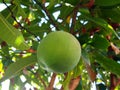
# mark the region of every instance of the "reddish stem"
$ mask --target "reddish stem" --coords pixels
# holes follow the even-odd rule
[[[45,89],[48,90],[53,90],[54,88],[53,87],[56,77],[56,73],[53,73],[53,74],[50,81],[49,86]]]
[[[110,90],[114,90],[117,85],[117,82],[116,75],[115,75],[111,73],[110,76],[110,83],[111,81],[110,86]]]
[[[82,6],[84,6],[90,8],[94,5],[95,0],[91,0],[86,4]]]

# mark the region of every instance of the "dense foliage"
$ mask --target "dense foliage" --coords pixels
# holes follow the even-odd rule
[[[9,78],[10,82],[9,90],[26,90],[26,85],[31,85],[31,89],[36,90],[53,90],[53,88],[63,90],[90,90],[92,84],[95,83],[96,87],[100,90],[107,90],[105,89],[114,90],[119,90],[120,88],[120,56],[120,36],[119,38],[120,30],[120,0],[0,0],[0,5],[4,5],[5,7],[0,13],[0,84],[0,90],[2,86],[2,82]],[[82,49],[82,54],[79,63],[73,70],[66,73],[56,73],[48,72],[39,67],[37,61],[36,55],[37,47],[41,40],[49,33],[54,31],[58,31],[63,30],[72,34],[78,39],[81,45]],[[57,41],[56,44],[57,46]]]

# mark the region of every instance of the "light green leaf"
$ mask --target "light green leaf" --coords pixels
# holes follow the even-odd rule
[[[69,90],[68,85],[69,87],[69,83],[73,76],[71,71],[69,72],[68,72],[67,76],[64,82],[63,81],[63,86],[64,90]]]
[[[37,57],[34,55],[30,56],[29,56],[25,58],[23,58],[20,60],[16,61],[16,62],[9,65],[5,72],[5,73],[4,77],[0,80],[0,82],[2,82],[7,79],[9,79],[15,76],[23,69],[28,66],[36,63],[37,61]]]
[[[2,40],[7,42],[9,44],[21,50],[25,50],[29,49],[29,46],[26,44],[22,34],[19,30],[15,29],[11,24],[10,25],[8,21],[7,23],[7,21],[0,13],[0,39],[2,39]]]
[[[79,76],[80,76],[83,71],[84,67],[83,62],[81,59],[78,64],[73,70],[73,78],[75,78]]]

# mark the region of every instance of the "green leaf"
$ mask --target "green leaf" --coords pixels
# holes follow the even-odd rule
[[[87,52],[85,52],[87,51],[82,49],[82,60],[89,65],[90,65],[90,60]]]
[[[83,64],[82,60],[80,60],[78,64],[73,70],[73,77],[75,78],[81,75],[81,74],[83,70],[84,65]]]
[[[82,45],[89,42],[87,41],[90,41],[90,35],[87,33],[84,34],[79,36],[78,39],[81,44]]]
[[[59,18],[65,20],[63,19],[67,19],[66,18],[73,9],[73,7],[63,5],[60,10],[60,13]]]
[[[36,63],[37,61],[37,59],[35,55],[31,55],[33,56],[29,56],[25,58],[23,58],[20,60],[16,61],[16,62],[9,65],[5,72],[5,73],[4,77],[0,80],[0,82],[2,82],[7,79],[9,79],[15,76],[23,69],[28,66]]]
[[[95,0],[95,4],[101,6],[111,6],[115,5],[120,4],[120,0]]]
[[[75,5],[77,4],[81,1],[79,0],[62,0],[66,3],[70,3],[68,4]]]
[[[120,8],[116,7],[114,8],[102,8],[100,9],[102,13],[102,16],[106,18],[110,18],[111,20],[112,21],[118,23],[120,22],[120,18],[118,18],[120,15]]]
[[[56,0],[55,1],[53,0],[49,0],[49,4],[50,3],[48,7],[46,8],[48,9],[54,6]]]
[[[102,49],[107,50],[108,46],[110,45],[109,41],[105,38],[98,35],[96,35],[93,37],[93,41],[92,39],[91,45],[98,49]],[[101,46],[101,44],[102,44],[102,45]]]
[[[8,21],[7,23],[7,21],[0,13],[0,28],[1,26],[0,31],[0,38],[4,41],[5,41],[9,44],[21,50],[25,50],[29,49],[29,46],[26,44],[22,34],[19,30],[15,29],[11,24],[10,25]]]
[[[72,77],[72,72],[68,72],[67,76],[64,82],[63,81],[63,86],[64,90],[69,90],[68,85],[69,87],[69,83]]]
[[[95,23],[100,26],[104,28],[108,33],[109,34],[113,33],[119,40],[120,38],[111,25],[107,23],[104,19],[96,17],[93,17],[87,13],[80,10],[80,11],[82,15],[80,15],[84,18],[85,18],[90,21]]]
[[[14,21],[13,17],[12,19],[11,17],[11,13],[8,8],[6,8],[2,11],[1,12],[1,13],[5,18],[8,22],[9,20],[9,23],[13,23]],[[8,6],[14,14],[14,16],[15,16],[18,10],[17,6],[15,5],[12,5]]]
[[[17,5],[18,9],[18,13],[17,11],[18,15],[20,15],[24,18],[26,18],[27,14],[26,16],[26,13],[25,13],[23,8],[21,8],[20,1],[18,0],[14,0],[14,3]]]
[[[81,79],[76,89],[77,90],[82,90],[82,81]]]
[[[120,64],[115,61],[114,60],[107,57],[98,51],[93,52],[95,53],[91,53],[95,56],[93,56],[97,62],[100,62],[98,63],[108,71],[120,76]]]
[[[6,46],[1,47],[1,49],[4,55],[9,56],[7,57],[11,56],[9,54],[9,49],[8,45],[4,45]]]

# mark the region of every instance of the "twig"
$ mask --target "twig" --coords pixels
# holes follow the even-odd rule
[[[70,82],[68,82],[69,84],[68,85],[68,89],[71,90],[75,90],[77,87],[81,79],[81,76],[77,76],[76,78],[71,78]],[[64,80],[68,79],[67,78],[68,73],[63,74],[65,75],[65,79]],[[64,86],[62,84],[62,88],[61,86],[60,90],[64,90]]]
[[[67,72],[65,74],[64,72],[65,79],[64,77],[64,82],[67,78],[68,72]],[[60,89],[60,90],[64,90],[64,86],[62,85]]]
[[[49,86],[45,89],[48,90],[53,90],[53,86],[56,78],[56,73],[53,73],[53,74],[50,81]]]
[[[90,8],[94,5],[95,1],[96,0],[90,0],[88,3],[83,5],[84,6]]]
[[[111,47],[117,56],[119,54],[120,52],[120,51],[118,47],[113,44],[113,42],[110,42]]]
[[[43,79],[41,77],[39,73],[38,74],[38,70],[35,74],[32,70],[28,69],[26,70],[28,70],[33,74],[34,74],[39,81],[43,84],[44,88],[47,88],[47,86]]]
[[[72,22],[70,29],[70,33],[72,33],[73,34],[76,21],[76,18],[78,9],[75,9],[73,13]]]
[[[39,7],[43,10],[44,10],[44,11],[48,17],[50,21],[51,25],[52,23],[54,27],[58,30],[59,30],[58,26],[57,25],[52,18],[49,12],[46,7],[42,4],[40,4],[42,3],[37,0],[34,0]]]
[[[97,75],[95,71],[92,69],[91,65],[87,64],[89,63],[84,62],[85,64],[86,69],[88,73],[89,77],[92,83],[93,82],[94,82],[96,78],[96,74]]]
[[[111,81],[110,86],[110,90],[114,90],[117,85],[117,79],[116,75],[111,73],[110,76],[110,83]]]
[[[19,23],[15,16],[13,12],[10,8],[6,3],[4,0],[3,1],[3,2],[6,6],[10,12],[11,13],[11,17],[15,20],[20,27],[20,29],[22,29],[26,30],[29,34],[34,35],[37,39],[39,41],[40,41],[39,38],[37,38],[37,37],[34,33],[30,32],[27,28],[23,27],[20,22]]]
[[[81,76],[78,76],[78,77],[71,79],[69,86],[69,90],[75,90],[77,87],[81,79]]]
[[[45,89],[46,87],[47,89],[47,86],[44,81],[40,76],[41,75],[35,74],[34,74],[39,80],[39,82],[40,80],[43,85]]]
[[[72,23],[70,29],[70,33],[74,34],[74,29],[76,21],[77,13],[80,7],[81,7],[81,3],[78,3],[72,11],[68,14],[66,18],[72,14],[73,15],[72,18]]]

